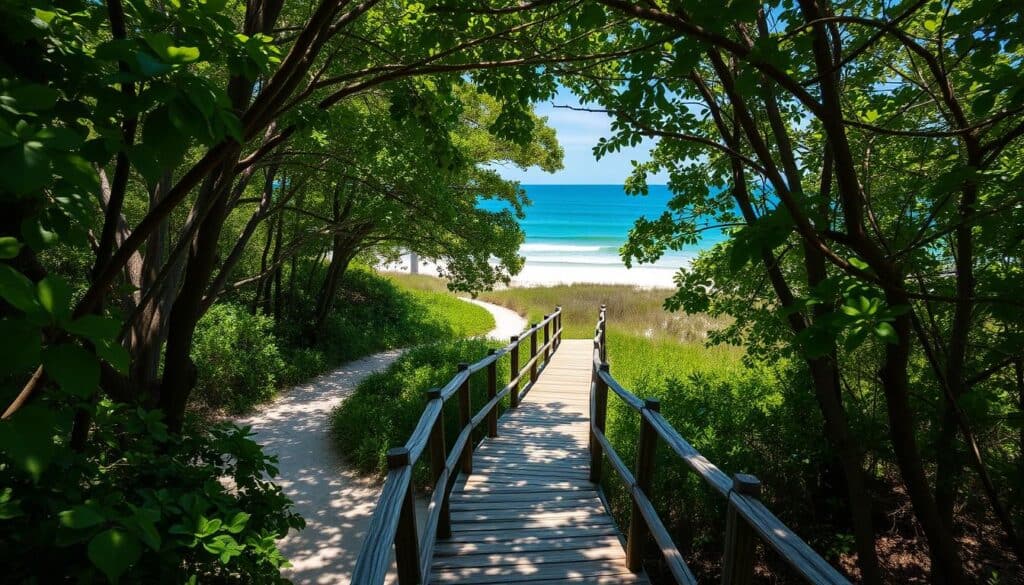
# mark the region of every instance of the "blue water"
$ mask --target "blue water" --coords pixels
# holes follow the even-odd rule
[[[624,267],[619,251],[636,219],[640,217],[656,218],[666,210],[671,194],[664,185],[651,185],[647,196],[628,196],[621,185],[522,185],[532,203],[526,210],[526,218],[520,222],[525,234],[525,242],[520,251],[526,259],[526,266],[559,266]],[[652,267],[674,271],[687,264],[694,258],[699,250],[709,247],[722,240],[722,234],[716,230],[705,232],[698,245],[677,251],[669,251]],[[481,202],[481,208],[492,210],[500,209],[504,204],[486,200]]]

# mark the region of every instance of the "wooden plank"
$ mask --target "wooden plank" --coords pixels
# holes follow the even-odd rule
[[[493,509],[497,506],[508,506],[521,510],[535,510],[540,511],[548,509],[554,509],[583,506],[603,506],[601,499],[591,496],[583,498],[560,498],[556,499],[550,498],[535,498],[531,500],[523,500],[507,502],[495,501],[491,499],[486,501],[452,502],[451,511],[487,510]]]
[[[509,520],[477,521],[466,521],[458,523],[453,523],[453,533],[487,531],[495,531],[533,529],[540,530],[582,527],[615,526],[610,516],[604,515],[596,516],[580,515],[578,516],[554,516]]]
[[[439,543],[435,551],[436,557],[473,554],[487,554],[528,553],[538,551],[550,551],[609,546],[615,545],[620,551],[616,554],[621,554],[621,544],[618,538],[612,535],[605,536],[585,536],[544,539],[537,537],[520,538],[518,543],[501,542],[487,543]]]
[[[587,526],[574,526],[555,528],[548,528],[543,530],[531,529],[517,529],[501,528],[488,531],[468,531],[453,534],[450,538],[439,542],[438,547],[446,544],[475,543],[480,544],[495,543],[518,544],[525,540],[538,539],[572,538],[581,537],[592,538],[618,535],[618,529],[613,525],[607,524]]]
[[[434,583],[471,582],[475,584],[496,583],[521,583],[540,580],[561,579],[573,577],[585,577],[632,574],[621,559],[614,560],[601,560],[582,562],[548,563],[471,568],[432,570],[430,582]]]
[[[502,493],[487,492],[477,493],[464,491],[453,493],[451,499],[452,503],[465,502],[494,502],[498,503],[524,501],[533,501],[542,498],[546,501],[557,501],[561,499],[580,499],[597,497],[597,492],[593,488],[589,490],[582,490],[568,491],[556,489],[552,490],[522,491],[500,492]]]
[[[574,562],[585,562],[599,560],[612,560],[621,559],[622,553],[622,546],[617,542],[605,545],[580,548],[553,550],[535,550],[525,554],[513,551],[478,554],[464,554],[436,560],[433,566],[433,570],[481,567],[491,567],[517,565],[534,565],[551,563]]]
[[[621,585],[648,584],[649,582],[645,576],[634,574],[621,574],[617,575],[609,575],[599,576],[563,578],[551,580],[544,579],[530,582],[530,585],[561,585],[565,584],[580,585]]]
[[[570,508],[558,508],[551,510],[545,510],[509,508],[489,510],[472,510],[452,512],[452,520],[475,522],[497,521],[527,519],[538,521],[542,520],[579,519],[603,518],[605,514],[604,506],[575,506]]]

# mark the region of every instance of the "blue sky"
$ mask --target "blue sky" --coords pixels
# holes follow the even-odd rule
[[[556,130],[559,141],[564,151],[564,169],[552,175],[534,167],[526,171],[511,167],[497,167],[504,178],[519,181],[524,184],[622,184],[631,171],[633,160],[644,161],[649,159],[649,150],[654,145],[652,141],[646,140],[635,148],[625,149],[617,153],[608,154],[599,161],[595,160],[592,150],[600,138],[609,136],[611,118],[605,114],[556,108],[555,105],[580,107],[580,103],[572,93],[562,88],[552,102],[537,104],[536,109],[537,115],[548,117],[548,124]],[[665,184],[665,176],[656,175],[648,178],[649,184]]]

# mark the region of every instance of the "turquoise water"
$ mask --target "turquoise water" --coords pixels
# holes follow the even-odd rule
[[[533,204],[526,208],[526,218],[520,222],[526,238],[520,252],[526,259],[526,267],[550,266],[620,268],[625,267],[618,253],[637,217],[657,218],[666,208],[671,195],[664,185],[651,185],[647,196],[628,196],[621,185],[522,185]],[[652,267],[674,271],[694,258],[698,251],[721,241],[722,235],[717,231],[707,231],[698,245],[678,251],[670,251]],[[497,202],[483,200],[481,207],[492,210],[502,207]]]

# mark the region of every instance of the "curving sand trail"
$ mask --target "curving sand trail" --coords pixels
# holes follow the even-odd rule
[[[348,467],[334,451],[329,433],[329,418],[331,411],[354,391],[359,382],[370,373],[384,369],[401,355],[402,350],[390,350],[350,362],[335,370],[280,394],[278,399],[263,407],[259,413],[237,420],[239,424],[252,426],[258,442],[279,459],[279,484],[295,503],[295,509],[307,520],[305,530],[290,533],[280,544],[281,551],[294,565],[284,573],[296,583],[334,584],[348,582],[366,529],[377,500],[380,485],[376,479],[362,477]],[[511,336],[525,329],[527,322],[511,310],[484,302],[466,299],[491,311],[497,326],[487,336],[507,342]]]

